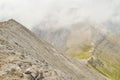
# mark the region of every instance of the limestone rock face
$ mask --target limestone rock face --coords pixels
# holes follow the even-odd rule
[[[107,80],[106,77],[105,77],[94,71],[90,69],[84,64],[81,63],[81,61],[76,60],[69,57],[62,53],[44,40],[40,39],[22,25],[17,22],[14,20],[8,20],[10,21],[0,23],[0,80]]]

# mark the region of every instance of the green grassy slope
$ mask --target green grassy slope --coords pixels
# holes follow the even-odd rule
[[[107,39],[100,43],[95,50],[94,55],[95,58],[90,62],[89,62],[92,67],[93,68],[102,74],[106,76],[112,80],[120,80],[120,57],[119,59],[120,55],[120,51],[119,47],[120,49],[120,44],[119,40],[120,40],[118,37],[114,36],[111,37],[110,35]]]
[[[113,35],[112,36],[108,36],[102,41],[101,42],[101,43],[97,45],[97,47],[89,45],[85,45],[84,47],[80,47],[78,49],[80,48],[81,52],[80,53],[76,53],[77,49],[76,50],[72,50],[68,52],[71,56],[75,58],[87,60],[89,59],[88,64],[89,62],[88,66],[93,69],[105,76],[111,79],[112,80],[120,80],[120,57],[119,59],[120,55],[120,40],[117,36]],[[93,50],[94,48],[94,52],[92,52]]]
[[[72,49],[67,52],[69,54],[71,54],[69,55],[75,58],[82,59],[87,59],[91,57],[92,56],[91,52],[92,50],[92,46],[90,45],[85,45],[79,48],[73,49],[72,51]],[[77,51],[78,49],[82,50],[78,52]]]

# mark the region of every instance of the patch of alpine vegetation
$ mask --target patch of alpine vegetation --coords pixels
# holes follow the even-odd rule
[[[78,48],[82,49],[81,50],[81,52],[77,52],[77,49],[73,48],[75,49],[67,51],[67,54],[71,54],[69,55],[75,58],[82,59],[80,60],[85,60],[89,59],[92,55],[93,47],[92,45],[86,45]]]
[[[119,80],[120,78],[120,57],[119,59],[120,53],[120,48],[119,50],[120,46],[120,38],[115,35],[111,34],[108,36],[104,36],[103,39],[100,40],[102,41],[98,41],[99,45],[98,43],[95,48],[93,49],[95,49],[93,53],[93,56],[95,57],[90,58],[88,62],[92,68],[104,75],[111,79],[112,80]]]

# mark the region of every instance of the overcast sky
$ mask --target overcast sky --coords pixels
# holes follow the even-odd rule
[[[60,24],[66,25],[72,23],[84,21],[86,20],[97,23],[103,23],[109,20],[110,20],[117,24],[118,23],[120,23],[120,0],[0,0],[0,21],[2,21],[7,20],[12,18],[18,21],[24,25],[29,28],[31,28],[31,27],[39,24],[46,19],[50,18],[50,20],[56,21]]]

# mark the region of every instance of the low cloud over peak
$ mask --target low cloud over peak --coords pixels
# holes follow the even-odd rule
[[[120,19],[120,9],[119,11],[120,5],[120,1],[118,0],[1,0],[0,5],[0,21],[6,20],[12,18],[13,18],[20,22],[29,28],[33,28],[31,27],[39,24],[43,21],[49,19],[51,22],[51,20],[63,25],[68,25],[72,23],[81,22],[86,20],[89,21],[97,23],[104,23],[110,20],[111,21],[117,24],[119,23]]]

